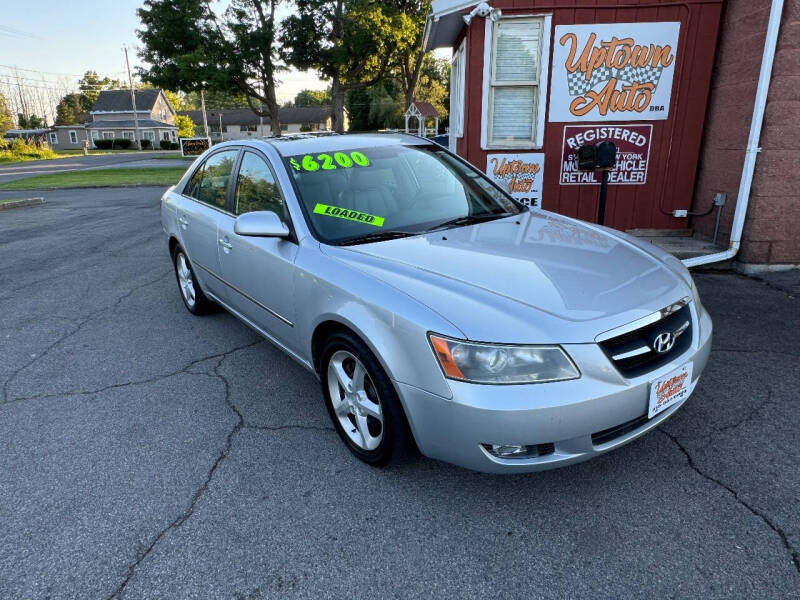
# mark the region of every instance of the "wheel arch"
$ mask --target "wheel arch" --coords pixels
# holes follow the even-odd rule
[[[180,246],[180,242],[174,235],[170,235],[168,243],[169,250],[170,256],[174,258],[176,248]]]

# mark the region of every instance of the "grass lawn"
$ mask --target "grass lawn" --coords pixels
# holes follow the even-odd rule
[[[44,160],[54,160],[79,156],[83,156],[83,151],[79,149],[70,149],[66,150],[53,150],[54,155],[48,157],[32,156],[22,156],[18,155],[10,156],[0,156],[0,165],[6,165],[24,162]],[[137,150],[101,150],[93,149],[89,151],[89,155],[101,155],[123,153],[127,153],[140,152]]]
[[[35,176],[0,184],[0,190],[33,189],[50,189],[80,187],[108,187],[138,185],[160,185],[167,186],[176,183],[185,172],[183,168],[118,168],[114,169],[101,169],[65,172]]]
[[[11,198],[0,198],[0,204],[4,204],[12,202],[16,202],[25,199],[21,197],[13,197]]]

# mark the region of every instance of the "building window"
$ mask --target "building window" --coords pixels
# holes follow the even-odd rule
[[[123,134],[123,138],[128,139],[133,141],[135,139],[133,131],[124,131]]]
[[[544,18],[508,18],[492,24],[491,59],[488,90],[487,141],[489,146],[526,147],[537,144],[537,129],[539,125],[539,108],[542,46]]]
[[[288,129],[288,124],[281,124],[280,129],[282,131],[287,131]]]
[[[258,126],[255,124],[245,124],[240,126],[240,130],[242,131],[251,132],[256,132]]]
[[[142,131],[142,138],[150,141],[153,142],[155,141],[155,135],[153,131],[152,130]]]
[[[451,67],[451,85],[450,108],[450,127],[451,138],[458,137],[463,137],[463,121],[465,97],[464,92],[465,83],[466,41],[462,41],[460,46],[453,56]],[[454,150],[454,139],[451,143],[451,150]]]
[[[162,139],[168,141],[170,140],[170,132],[168,131],[163,131],[162,134]]]
[[[71,144],[77,144],[78,142],[78,138],[77,134],[75,130],[69,130],[69,140]]]
[[[57,145],[58,144],[58,140],[57,133],[53,132],[49,132],[49,142],[51,146]]]
[[[113,131],[103,131],[102,134],[102,138],[105,139],[114,139],[115,137],[115,132]]]

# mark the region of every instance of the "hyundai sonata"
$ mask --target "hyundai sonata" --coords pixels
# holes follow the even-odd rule
[[[185,308],[198,316],[219,305],[260,333],[318,377],[329,415],[344,444],[361,460],[379,466],[415,449],[430,457],[487,472],[522,472],[556,467],[585,460],[623,445],[669,419],[690,397],[709,356],[713,326],[687,270],[676,258],[626,234],[519,204],[468,163],[428,140],[404,135],[308,136],[293,139],[227,142],[210,148],[162,198],[162,219]]]

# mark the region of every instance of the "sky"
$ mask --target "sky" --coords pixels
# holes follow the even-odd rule
[[[142,0],[0,0],[0,12],[3,18],[0,24],[0,81],[16,67],[29,85],[62,87],[66,78],[74,84],[86,70],[96,70],[99,75],[120,78],[126,77],[122,45],[128,45],[132,68],[141,64],[135,52],[139,44],[135,31],[139,25],[135,10],[142,5]],[[312,72],[290,71],[281,75],[277,93],[280,102],[292,99],[301,89],[325,89],[328,85]],[[285,15],[289,8],[281,7],[280,11]]]

